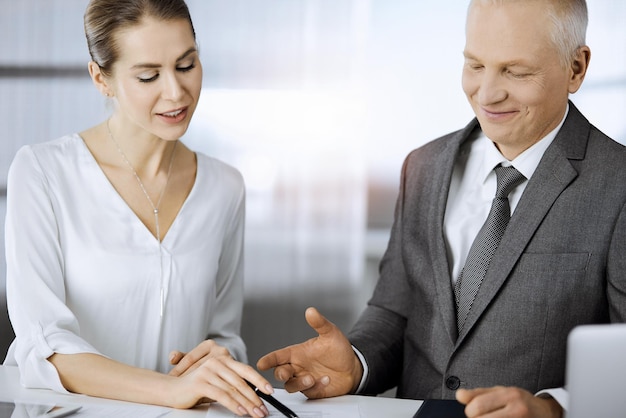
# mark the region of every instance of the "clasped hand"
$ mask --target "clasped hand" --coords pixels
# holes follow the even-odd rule
[[[170,353],[170,363],[175,366],[168,375],[180,378],[175,391],[177,398],[174,403],[181,408],[188,408],[200,403],[218,401],[236,415],[249,415],[253,417],[264,417],[269,415],[269,411],[258,396],[248,385],[245,380],[249,381],[265,393],[270,394],[274,391],[271,384],[250,366],[239,362],[232,358],[227,349],[210,340],[206,340],[186,354],[176,350]]]

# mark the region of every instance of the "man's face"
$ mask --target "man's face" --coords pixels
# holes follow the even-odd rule
[[[556,47],[550,40],[551,24],[547,16],[545,2],[535,1],[525,1],[497,6],[476,4],[471,7],[468,14],[466,40],[464,53],[465,61],[462,80],[463,89],[480,123],[483,132],[494,142],[505,157],[512,159],[541,139],[558,125],[564,115],[569,93],[577,90],[572,85],[572,69],[562,67]]]

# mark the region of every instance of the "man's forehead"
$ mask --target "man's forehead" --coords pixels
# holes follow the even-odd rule
[[[551,29],[549,18],[541,6],[530,6],[521,2],[514,2],[503,6],[493,5],[474,7],[472,12],[468,14],[466,29],[466,51],[477,55],[480,50],[489,49],[499,49],[503,51],[521,49],[543,48],[550,43]]]

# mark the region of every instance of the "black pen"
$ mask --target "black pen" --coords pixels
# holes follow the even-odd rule
[[[246,380],[246,382],[255,392],[260,398],[268,402],[285,416],[289,418],[299,418],[295,413],[271,395],[266,394],[261,391],[251,383]]]

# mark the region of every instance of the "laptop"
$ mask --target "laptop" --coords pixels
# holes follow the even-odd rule
[[[606,324],[604,325],[583,325],[575,328],[569,333],[567,349],[566,380],[566,388],[569,393],[569,406],[565,418],[626,418],[626,390],[624,389],[626,380],[626,324]]]

